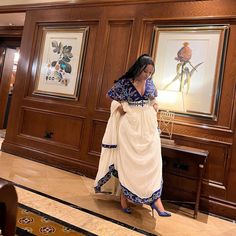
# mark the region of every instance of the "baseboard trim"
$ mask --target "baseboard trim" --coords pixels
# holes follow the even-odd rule
[[[235,204],[231,204],[230,202],[226,201],[224,202],[220,199],[218,200],[205,197],[201,197],[200,200],[200,209],[201,211],[209,213],[226,220],[229,220],[234,222],[236,219],[236,208]]]
[[[79,161],[81,160],[74,161],[70,159],[66,159],[66,157],[62,157],[56,154],[49,153],[45,152],[42,152],[41,150],[22,145],[12,143],[8,141],[4,140],[2,144],[1,152],[2,151],[11,154],[19,156],[23,158],[27,159],[44,164],[54,167],[80,175],[83,175],[88,177],[93,178],[96,176],[97,171],[97,167],[90,163],[83,161]]]

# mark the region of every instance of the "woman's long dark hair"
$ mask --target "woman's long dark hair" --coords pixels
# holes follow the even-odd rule
[[[129,69],[128,71],[117,80],[114,81],[114,83],[115,83],[120,80],[124,78],[129,79],[133,78],[133,79],[137,76],[142,73],[142,72],[148,65],[152,65],[154,68],[155,71],[155,66],[153,61],[151,57],[147,54],[142,54]]]

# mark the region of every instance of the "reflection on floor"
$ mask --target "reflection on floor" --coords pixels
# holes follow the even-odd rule
[[[12,155],[6,153],[0,152],[0,177],[15,182],[18,195],[19,202],[25,205],[75,226],[98,235],[123,235],[152,235],[175,236],[193,236],[201,234],[203,236],[209,235],[216,236],[225,235],[230,236],[236,235],[236,224],[219,218],[200,213],[195,221],[188,212],[189,210],[165,203],[165,205],[168,211],[172,212],[172,217],[167,218],[156,216],[152,218],[149,206],[134,206],[133,211],[131,215],[126,214],[121,211],[118,199],[114,197],[98,195],[94,194],[93,187],[93,180],[88,178],[38,163]],[[0,139],[1,145],[2,139]]]

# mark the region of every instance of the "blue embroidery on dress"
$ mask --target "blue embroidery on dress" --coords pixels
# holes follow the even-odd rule
[[[105,148],[111,148],[109,149],[113,148],[116,148],[117,146],[118,145],[114,145],[102,144],[102,147]]]
[[[162,180],[160,189],[156,191],[148,198],[141,198],[136,195],[130,191],[122,185],[121,186],[123,192],[126,197],[127,198],[133,202],[137,203],[138,204],[150,204],[156,200],[161,197],[162,189],[163,185],[163,181]]]
[[[118,174],[117,169],[116,171],[113,163],[110,167],[109,165],[109,170],[105,176],[99,180],[97,185],[98,186],[94,187],[95,191],[95,193],[101,192],[101,186],[105,184],[111,177],[112,174],[113,176],[118,178]]]
[[[123,101],[132,102],[137,101],[150,100],[154,99],[157,95],[157,91],[155,86],[152,80],[150,79],[146,81],[146,86],[145,91],[143,96],[142,97],[132,83],[130,79],[124,78],[115,83],[112,88],[108,91],[108,95],[113,99],[117,101]]]
[[[149,103],[149,100],[142,100],[140,101],[128,101],[128,104],[132,106],[143,106]]]
[[[161,188],[153,193],[149,198],[141,198],[136,195],[130,191],[121,184],[120,183],[123,192],[125,196],[133,202],[139,204],[150,204],[154,201],[161,197],[163,182],[162,180],[161,184]],[[101,186],[105,184],[111,177],[111,175],[112,175],[117,178],[118,178],[118,172],[115,168],[113,163],[110,167],[109,165],[109,170],[105,176],[99,180],[96,187],[94,187],[96,193],[102,192],[101,190]]]

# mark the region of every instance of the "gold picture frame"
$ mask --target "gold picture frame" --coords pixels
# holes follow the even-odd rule
[[[65,27],[56,28],[48,27],[43,27],[42,40],[40,48],[39,62],[37,67],[36,74],[35,84],[33,94],[50,96],[54,97],[76,99],[78,98],[79,94],[78,94],[81,81],[84,61],[85,53],[85,49],[88,35],[89,27],[76,27],[71,28]]]
[[[185,115],[205,117],[216,120],[218,115],[219,104],[225,57],[229,29],[229,25],[221,25],[199,26],[155,26],[154,29],[151,53],[155,64],[155,72],[153,79],[157,87],[158,91],[159,106],[160,110],[166,110]]]

